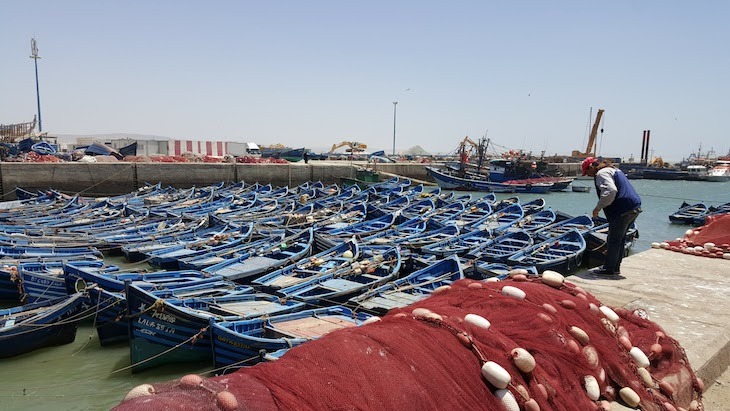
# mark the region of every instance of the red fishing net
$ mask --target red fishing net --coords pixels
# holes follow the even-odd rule
[[[688,230],[683,238],[665,243],[659,246],[673,251],[713,258],[723,258],[730,259],[730,214],[719,214],[706,217],[705,225]]]
[[[135,388],[116,409],[121,410],[447,410],[589,410],[608,409],[610,401],[625,403],[639,402],[637,409],[650,410],[701,409],[701,381],[696,379],[681,346],[641,312],[604,308],[596,298],[570,283],[552,287],[542,283],[540,278],[520,278],[498,282],[462,280],[407,308],[393,310],[377,323],[336,331],[322,338],[292,349],[278,361],[247,368],[228,375],[206,379],[191,374],[179,380]]]

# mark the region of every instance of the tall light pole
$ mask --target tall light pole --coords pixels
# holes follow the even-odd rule
[[[397,110],[396,110],[398,102],[394,100],[393,104],[394,106],[393,135],[393,141],[392,156],[396,154],[395,144],[396,146],[396,116]]]
[[[31,54],[30,58],[34,59],[35,67],[35,75],[36,85],[37,99],[38,121],[39,132],[42,132],[42,125],[41,112],[39,90],[38,71],[37,60],[41,58],[38,54],[38,50],[36,40],[35,38],[31,38]]]

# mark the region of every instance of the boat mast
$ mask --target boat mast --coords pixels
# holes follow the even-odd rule
[[[31,54],[30,58],[34,59],[35,71],[36,88],[37,96],[38,123],[39,132],[42,132],[42,125],[41,112],[39,91],[38,70],[37,61],[41,58],[38,54],[38,50],[36,40],[35,38],[31,38]]]

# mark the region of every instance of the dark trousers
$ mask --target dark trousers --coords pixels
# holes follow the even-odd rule
[[[605,259],[603,266],[605,270],[617,272],[620,271],[620,266],[625,253],[625,246],[628,229],[638,216],[642,209],[638,208],[620,215],[617,219],[609,221],[609,231],[607,241],[607,249]]]

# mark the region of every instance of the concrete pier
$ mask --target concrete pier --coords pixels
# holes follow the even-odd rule
[[[643,309],[651,320],[656,322],[672,337],[678,340],[686,352],[688,358],[698,377],[702,379],[708,388],[730,365],[730,318],[728,314],[730,290],[730,260],[694,256],[661,249],[651,249],[628,257],[623,260],[620,279],[599,278],[588,273],[577,274],[566,279],[594,294],[605,305],[625,308],[629,310]]]

